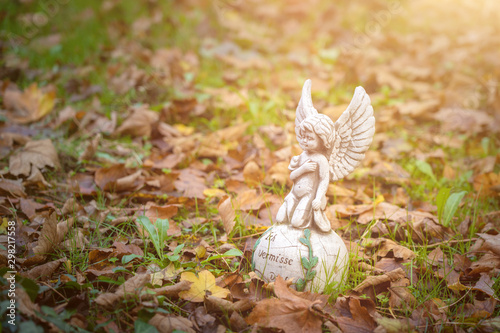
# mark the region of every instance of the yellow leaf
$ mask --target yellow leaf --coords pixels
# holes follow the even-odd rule
[[[204,270],[198,274],[198,276],[191,272],[186,272],[181,274],[181,281],[187,281],[192,282],[191,288],[187,291],[183,291],[179,293],[179,297],[180,297],[191,302],[203,302],[206,295],[211,295],[220,298],[224,298],[228,296],[230,292],[228,289],[222,288],[216,285],[214,276],[209,270]]]
[[[2,222],[0,226],[0,234],[7,234],[8,219],[7,218],[3,218]]]
[[[208,197],[222,197],[227,194],[226,193],[226,192],[220,189],[208,188],[203,191],[203,194]]]
[[[160,271],[155,273],[151,274],[151,283],[152,285],[156,285],[163,286],[163,280],[168,280],[176,276],[179,272],[180,271],[176,269],[174,264],[170,263],[167,267]]]
[[[200,245],[195,248],[196,257],[199,259],[203,259],[206,255],[207,252],[205,247],[201,245]]]
[[[385,201],[385,199],[383,195],[381,194],[379,194],[375,200],[374,202],[374,206],[376,206],[381,203]]]
[[[175,124],[174,127],[182,134],[186,136],[188,136],[194,133],[195,129],[194,127],[190,127],[183,124]]]

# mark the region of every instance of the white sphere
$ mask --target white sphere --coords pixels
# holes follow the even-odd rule
[[[288,224],[275,224],[260,237],[255,245],[252,260],[253,270],[266,282],[274,281],[278,275],[286,279],[293,279],[295,283],[300,278],[305,279],[306,270],[301,261],[303,257],[310,258],[309,248],[300,242],[299,238],[304,238],[304,229],[295,228]],[[311,269],[316,271],[315,277],[307,283],[305,290],[316,292],[331,291],[341,284],[348,270],[349,258],[347,249],[342,239],[333,231],[326,233],[318,232],[312,229],[310,235],[310,242],[312,250],[312,257],[318,257],[318,263]]]

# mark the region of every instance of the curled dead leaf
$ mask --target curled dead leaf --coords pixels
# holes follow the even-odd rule
[[[24,276],[30,279],[35,280],[43,276],[43,277],[50,278],[51,275],[57,270],[61,263],[67,262],[67,258],[64,257],[57,260],[46,263],[42,265],[33,267],[32,269],[22,274]]]
[[[232,202],[230,196],[226,196],[220,200],[217,207],[223,223],[224,229],[224,231],[228,234],[232,231],[234,227],[236,222],[235,218],[236,216],[235,211],[233,208]]]

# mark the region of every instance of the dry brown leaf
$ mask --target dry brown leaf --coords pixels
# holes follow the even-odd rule
[[[239,194],[236,199],[236,206],[243,211],[251,211],[249,210],[257,211],[273,196],[269,193],[263,193],[259,195],[256,189],[249,189]]]
[[[500,256],[498,256],[492,253],[486,253],[477,261],[472,263],[469,270],[467,271],[468,275],[472,275],[479,274],[483,272],[488,272],[492,270],[500,268]]]
[[[123,135],[130,135],[134,137],[139,137],[146,136],[150,138],[153,126],[158,122],[159,118],[159,114],[155,111],[149,110],[147,105],[143,105],[138,107],[134,107],[132,113],[121,125],[115,132],[116,134]]]
[[[116,187],[116,181],[121,178],[128,176],[128,171],[123,164],[117,164],[110,167],[98,169],[95,174],[95,182],[102,190],[107,191],[113,191]]]
[[[157,296],[161,295],[170,298],[174,297],[178,297],[180,292],[188,291],[190,289],[192,282],[188,281],[181,281],[173,285],[165,286],[156,289],[148,288],[144,289],[147,291],[141,300],[149,300],[155,297],[154,293]]]
[[[224,229],[224,231],[228,234],[232,231],[235,225],[236,221],[235,219],[236,215],[234,208],[233,210],[232,202],[231,198],[228,196],[226,196],[220,200],[217,207],[223,223]]]
[[[401,279],[405,277],[405,273],[402,268],[398,268],[398,269],[388,272],[382,275],[376,276],[368,276],[366,279],[353,289],[354,291],[358,292],[362,292],[365,288],[370,287],[376,286],[380,284],[392,281],[396,281]]]
[[[491,280],[490,276],[486,273],[482,273],[480,278],[473,288],[475,290],[481,291],[488,295],[489,296],[499,300],[500,295],[496,295],[496,293],[493,287],[494,282]]]
[[[197,333],[194,329],[194,325],[189,319],[178,316],[170,315],[165,315],[157,313],[150,319],[148,323],[153,326],[161,333],[171,333],[175,330],[182,331],[188,333]]]
[[[0,178],[0,195],[4,196],[13,197],[18,197],[25,198],[26,196],[25,190],[23,185],[21,181],[19,180],[13,180],[2,178]]]
[[[287,185],[291,187],[292,183],[289,177],[290,172],[288,168],[289,163],[285,161],[281,161],[273,165],[266,173],[265,179],[263,180],[264,184],[269,185],[276,183],[282,186]]]
[[[92,140],[88,142],[84,151],[79,157],[78,159],[80,162],[85,161],[91,161],[97,151],[101,138],[101,134],[99,132]]]
[[[117,290],[113,293],[104,293],[98,296],[94,301],[99,305],[109,309],[113,309],[117,306],[119,301],[124,299],[128,299],[132,297],[136,297],[140,296],[145,286],[150,280],[150,274],[138,274],[128,279],[122,286],[118,286]]]
[[[500,173],[496,173],[490,172],[491,173],[481,174],[474,177],[473,184],[474,190],[479,193],[480,196],[485,197],[498,197],[500,194],[500,188],[499,190],[500,182]]]
[[[38,244],[33,249],[34,254],[47,254],[52,252],[53,248],[59,244],[59,240],[57,220],[57,216],[55,212],[51,212],[53,213],[48,217],[46,219],[43,225],[42,231],[38,239]]]
[[[245,166],[243,170],[243,174],[245,181],[246,184],[250,187],[258,187],[261,183],[264,178],[264,175],[261,169],[256,162],[252,160],[248,162]]]
[[[19,175],[28,176],[34,174],[34,170],[38,171],[46,167],[59,168],[60,165],[57,152],[50,139],[44,139],[46,140],[33,141],[29,141],[22,150],[11,157],[9,163],[9,171],[12,175],[19,176]]]
[[[343,333],[369,333],[373,332],[377,325],[375,321],[370,314],[367,308],[361,305],[360,300],[353,297],[349,299],[349,308],[350,316],[345,316],[337,317],[337,322]]]
[[[16,288],[16,300],[18,303],[18,308],[20,312],[31,317],[36,316],[35,311],[40,313],[40,309],[39,306],[31,301],[30,297],[27,293],[23,288]]]
[[[178,212],[178,206],[174,205],[172,205],[158,206],[151,203],[147,203],[145,209],[146,207],[146,211],[144,215],[148,217],[152,222],[156,221],[156,219],[169,219],[175,216]]]
[[[61,263],[67,262],[67,258],[64,257],[57,260],[46,263],[42,265],[36,266],[30,270],[22,274],[24,276],[33,280],[35,280],[43,276],[43,277],[50,278],[51,275],[57,270]]]
[[[484,239],[484,243],[482,247],[483,248],[491,251],[497,255],[500,256],[500,234],[498,234],[494,236],[489,234],[483,233],[478,233],[477,235]]]
[[[418,302],[408,288],[410,282],[407,278],[403,278],[396,281],[392,281],[389,289],[390,293],[389,304],[391,308],[408,309],[415,308],[418,304]]]
[[[381,238],[367,238],[363,240],[362,245],[367,249],[378,248],[375,254],[381,257],[386,257],[389,252],[392,251],[395,258],[401,258],[405,260],[408,259],[412,259],[416,257],[415,253],[407,248],[389,239]]]
[[[205,199],[204,191],[208,188],[205,184],[205,180],[206,174],[196,169],[189,168],[181,170],[178,180],[174,181],[174,185],[177,190],[182,193],[183,197],[192,198]]]
[[[327,296],[317,294],[296,292],[289,289],[282,277],[278,276],[274,284],[274,290],[279,299],[265,299],[259,302],[247,319],[248,324],[256,324],[262,327],[272,327],[281,329],[287,333],[298,332],[321,332],[322,319],[313,309],[313,307],[321,308],[325,306],[327,300]]]
[[[9,89],[6,90],[3,97],[3,101],[5,108],[13,112],[11,119],[16,122],[21,123],[30,123],[39,120],[51,112],[54,106],[56,94],[55,93],[55,89],[51,89],[47,92],[44,92],[38,88],[37,83],[33,83],[22,92],[17,90]]]
[[[250,300],[244,299],[233,303],[233,302],[226,300],[210,295],[208,295],[205,300],[205,303],[208,309],[211,310],[225,313],[230,314],[235,311],[238,312],[242,312],[250,310],[254,306]]]

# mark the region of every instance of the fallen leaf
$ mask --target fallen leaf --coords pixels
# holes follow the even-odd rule
[[[34,312],[40,312],[40,308],[39,305],[32,302],[29,295],[28,294],[24,289],[25,288],[16,288],[16,300],[18,304],[18,308],[20,312],[28,316],[34,317],[37,316]]]
[[[120,301],[124,299],[129,299],[135,297],[139,297],[143,289],[148,282],[150,282],[150,274],[138,274],[130,278],[117,288],[117,290],[113,293],[104,293],[99,295],[94,301],[99,305],[109,309],[115,309]]]
[[[500,256],[500,234],[498,234],[494,236],[489,234],[482,233],[478,233],[476,234],[485,240],[485,241],[482,247],[486,250],[490,250],[491,251],[497,255]]]
[[[418,302],[414,295],[411,292],[408,287],[410,285],[410,281],[406,278],[403,278],[396,281],[392,281],[388,291],[390,291],[389,306],[392,308],[398,308],[404,310],[413,308],[417,306]]]
[[[37,83],[33,83],[22,92],[17,90],[7,89],[4,94],[3,101],[5,108],[13,112],[11,116],[12,120],[16,122],[25,124],[39,120],[51,112],[55,104],[55,98],[56,96],[54,88],[47,92],[44,92],[38,88]]]
[[[59,237],[57,227],[57,220],[56,215],[54,211],[49,217],[47,217],[43,226],[42,232],[39,237],[37,246],[32,249],[35,254],[46,254],[51,253],[54,247],[58,245],[59,241]]]
[[[246,184],[250,187],[258,187],[261,183],[264,178],[264,175],[261,169],[256,162],[252,160],[248,162],[245,166],[243,170],[243,174],[245,181]]]
[[[168,280],[172,279],[177,276],[178,272],[183,270],[178,270],[176,269],[174,264],[170,263],[169,265],[160,271],[151,274],[151,283],[154,287],[154,285],[162,286],[163,284],[163,280]]]
[[[405,277],[405,273],[402,268],[398,268],[398,269],[388,272],[382,275],[376,276],[369,276],[357,286],[353,290],[357,292],[363,293],[364,288],[373,287],[386,282],[395,281],[399,280]]]
[[[44,139],[46,140],[33,141],[29,141],[22,150],[11,157],[9,163],[9,171],[12,175],[17,176],[21,175],[28,176],[33,173],[34,170],[40,170],[46,167],[59,168],[60,165],[57,152],[50,139]]]
[[[304,293],[295,292],[290,289],[282,278],[278,276],[274,284],[274,290],[279,299],[265,299],[259,302],[246,320],[251,325],[256,324],[262,327],[272,327],[281,329],[286,333],[299,332],[322,332],[322,319],[313,308],[323,308],[327,300],[327,296],[308,292]]]
[[[216,285],[215,278],[211,272],[205,269],[196,276],[195,273],[189,272],[185,272],[181,274],[181,281],[188,281],[192,282],[190,290],[179,293],[179,297],[183,299],[187,300],[191,302],[203,302],[206,295],[211,295],[215,297],[223,298],[227,297],[230,293],[229,289],[222,288]]]
[[[17,197],[26,198],[25,188],[20,180],[13,180],[2,178],[0,178],[0,195],[5,196],[3,195],[10,197]]]
[[[365,333],[373,332],[377,325],[375,321],[370,314],[367,308],[361,305],[360,300],[353,297],[349,299],[349,311],[350,316],[343,316],[336,318],[339,326],[344,333]]]
[[[84,161],[91,161],[97,151],[101,138],[101,134],[99,133],[87,143],[86,147],[83,153],[79,156],[78,160],[81,162]]]
[[[157,296],[161,295],[170,298],[174,297],[178,297],[179,293],[187,291],[190,289],[192,282],[188,281],[181,281],[173,285],[169,285],[158,288],[152,289],[154,288],[145,288],[145,292],[141,299],[144,301],[147,300],[153,299]]]
[[[472,289],[476,290],[481,291],[489,296],[494,298],[498,300],[498,296],[493,288],[494,283],[491,279],[488,274],[484,273],[482,273],[480,278],[473,288]]]
[[[193,322],[188,319],[179,316],[171,315],[165,315],[157,313],[147,322],[156,328],[161,333],[171,333],[177,330],[182,331],[188,333],[196,333]]]
[[[380,257],[385,257],[391,250],[395,258],[401,258],[405,260],[409,259],[413,259],[416,257],[416,253],[405,247],[389,239],[379,238],[375,239],[371,238],[363,239],[362,245],[368,249],[374,248],[378,248],[375,254]]]
[[[205,197],[204,192],[207,188],[205,184],[205,179],[202,177],[206,176],[203,172],[193,169],[190,168],[181,170],[178,180],[174,181],[174,185],[177,190],[182,193],[183,197],[192,198],[204,199]]]
[[[61,263],[67,262],[67,258],[64,257],[57,260],[46,263],[42,265],[36,266],[30,270],[22,274],[24,276],[30,279],[35,280],[43,276],[43,277],[50,278],[53,273],[57,270]]]
[[[230,197],[226,196],[220,200],[217,207],[223,223],[224,229],[227,235],[228,234],[232,231],[235,225],[236,221],[235,219],[236,215],[232,205],[232,201]]]
[[[153,125],[157,123],[159,119],[159,115],[156,111],[149,110],[147,105],[143,105],[138,107],[133,107],[132,113],[121,125],[115,132],[116,134],[123,135],[130,135],[134,137],[141,137],[145,136],[150,137],[152,131]]]

